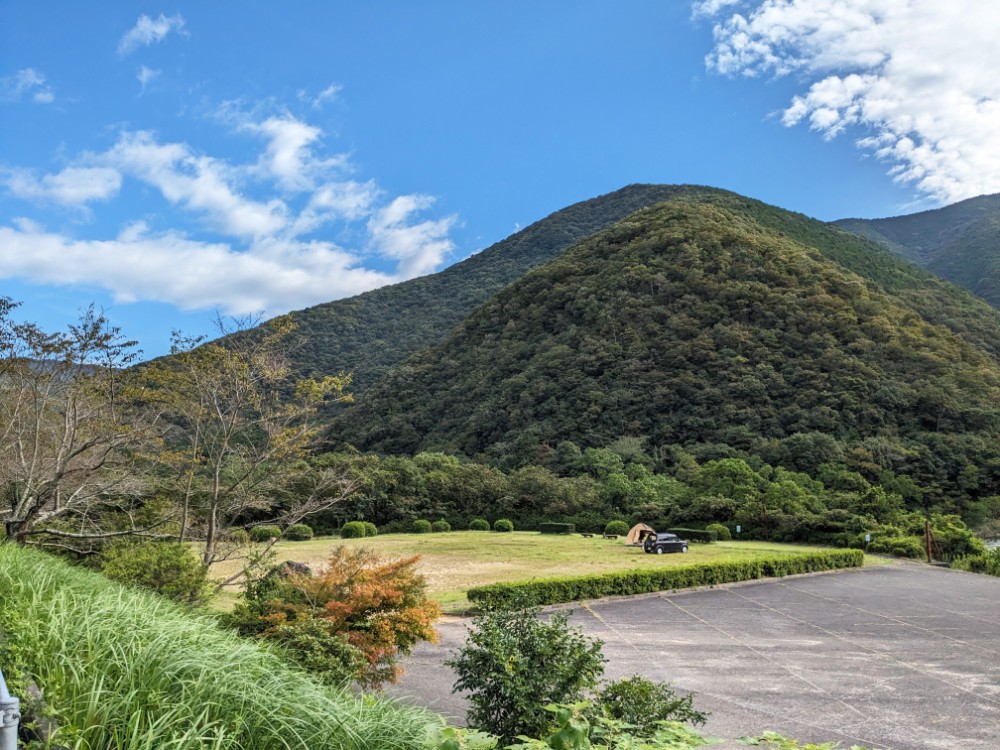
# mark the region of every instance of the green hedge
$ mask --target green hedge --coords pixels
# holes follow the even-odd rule
[[[718,541],[718,535],[716,531],[704,529],[676,528],[671,528],[667,532],[675,534],[683,539],[693,542],[698,542],[711,543]]]
[[[364,522],[358,521],[351,521],[344,524],[340,531],[341,538],[347,539],[356,538],[365,538],[367,535],[367,530]]]
[[[280,537],[282,533],[280,527],[273,525],[263,525],[252,527],[249,531],[250,539],[255,542],[265,542],[273,538]]]
[[[539,524],[539,531],[543,534],[571,534],[575,533],[575,525],[571,523],[561,523],[550,522]]]
[[[305,524],[294,524],[287,529],[285,533],[285,538],[291,541],[307,541],[312,539],[314,535],[313,529],[309,526]]]
[[[854,567],[861,567],[865,556],[861,550],[837,550],[793,555],[782,555],[745,561],[696,564],[576,577],[540,579],[516,583],[499,583],[470,589],[467,593],[468,600],[488,606],[545,605],[617,595],[629,595],[757,579]]]

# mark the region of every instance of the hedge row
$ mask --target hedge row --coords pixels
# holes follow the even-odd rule
[[[864,555],[861,550],[838,550],[778,556],[743,561],[697,564],[575,577],[540,579],[517,583],[499,583],[470,589],[467,593],[468,600],[490,607],[501,607],[517,605],[545,605],[617,595],[630,595],[805,573],[856,567],[863,565]]]

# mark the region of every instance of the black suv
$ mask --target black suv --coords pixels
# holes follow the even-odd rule
[[[646,538],[643,544],[643,548],[646,553],[652,553],[661,554],[669,552],[675,552],[686,553],[688,550],[688,541],[679,538],[676,534],[662,532],[664,533],[656,533],[655,537],[651,534]]]

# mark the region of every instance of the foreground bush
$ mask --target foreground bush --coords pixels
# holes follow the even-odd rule
[[[362,522],[365,530],[365,537],[375,537],[378,533],[378,529],[376,525],[371,522],[366,521]]]
[[[417,557],[386,562],[371,550],[343,547],[335,548],[324,571],[317,575],[305,573],[278,574],[273,572],[249,583],[229,619],[243,634],[282,642],[296,661],[310,669],[321,663],[324,677],[336,680],[351,669],[353,656],[343,643],[363,654],[364,660],[351,676],[363,685],[373,687],[395,680],[399,676],[398,656],[408,654],[419,641],[436,641],[437,636],[431,625],[439,615],[438,605],[427,598],[424,579],[416,571]],[[320,625],[301,625],[316,620]],[[323,638],[334,640],[323,644]]]
[[[364,522],[352,521],[344,524],[340,531],[340,536],[345,539],[356,538],[363,538],[368,536],[366,527]]]
[[[475,518],[468,524],[468,529],[472,531],[490,531],[490,526],[488,520],[481,518]]]
[[[250,539],[254,542],[265,542],[281,536],[281,528],[275,525],[262,525],[253,527],[249,531]]]
[[[837,550],[822,552],[786,555],[742,561],[695,564],[584,576],[533,580],[524,582],[500,583],[470,589],[467,593],[468,600],[492,607],[512,606],[516,604],[544,605],[617,595],[628,595],[741,581],[862,566],[865,554],[859,550]]]
[[[432,531],[437,533],[450,532],[452,528],[450,523],[443,519],[441,519],[432,523]]]
[[[514,531],[514,524],[508,519],[499,519],[493,523],[493,530],[496,532],[508,533]]]
[[[654,736],[660,722],[667,721],[677,721],[700,725],[706,722],[709,715],[693,708],[693,695],[678,696],[669,684],[657,683],[638,675],[605,684],[596,695],[592,710],[599,716],[629,724],[633,733],[642,737]]]
[[[210,598],[213,587],[207,576],[207,567],[195,557],[188,545],[172,542],[146,542],[142,543],[120,543],[112,546],[101,553],[99,561],[103,574],[116,582],[147,588],[177,602],[185,604],[202,604]]]
[[[624,536],[628,534],[629,530],[628,524],[623,521],[618,520],[614,520],[607,523],[604,529],[604,534],[609,535]]]
[[[719,541],[730,541],[732,538],[732,534],[728,527],[720,523],[715,523],[713,524],[708,524],[705,530],[708,532],[714,532]]]
[[[1000,548],[997,548],[983,554],[961,558],[951,563],[951,567],[957,569],[971,572],[996,576],[1000,576]]]
[[[578,701],[585,692],[595,687],[604,668],[605,659],[601,653],[602,642],[585,637],[580,629],[567,626],[569,612],[556,613],[546,622],[539,620],[537,607],[489,611],[474,619],[467,639],[455,658],[445,663],[458,675],[452,692],[467,691],[469,703],[467,718],[469,724],[508,741],[520,735],[540,736],[552,721],[543,707],[550,703],[564,703]]]
[[[305,524],[294,524],[287,529],[284,535],[287,540],[294,541],[307,541],[312,539],[314,535],[313,530],[311,527]]]
[[[412,531],[415,533],[431,533],[433,529],[431,522],[423,519],[419,519],[412,522]]]
[[[0,627],[6,636],[0,643],[0,662],[14,694],[25,695],[29,678],[43,691],[59,728],[51,743],[89,750],[274,750],[406,750],[424,747],[428,714],[372,696],[360,696],[327,687],[287,664],[282,656],[220,628],[210,616],[198,615],[150,592],[123,588],[97,573],[80,569],[38,552],[0,543]]]

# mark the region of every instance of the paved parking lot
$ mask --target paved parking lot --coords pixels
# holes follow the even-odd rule
[[[577,604],[571,622],[604,641],[608,678],[640,674],[697,693],[695,707],[713,712],[705,733],[729,740],[719,748],[739,747],[731,739],[772,729],[804,741],[837,741],[895,750],[1000,750],[1000,579],[914,564],[722,586],[713,589]],[[450,693],[454,675],[442,663],[464,639],[467,621],[451,617],[442,624],[440,646],[423,646],[404,664],[408,672],[391,693],[460,721],[464,713],[463,699]]]

